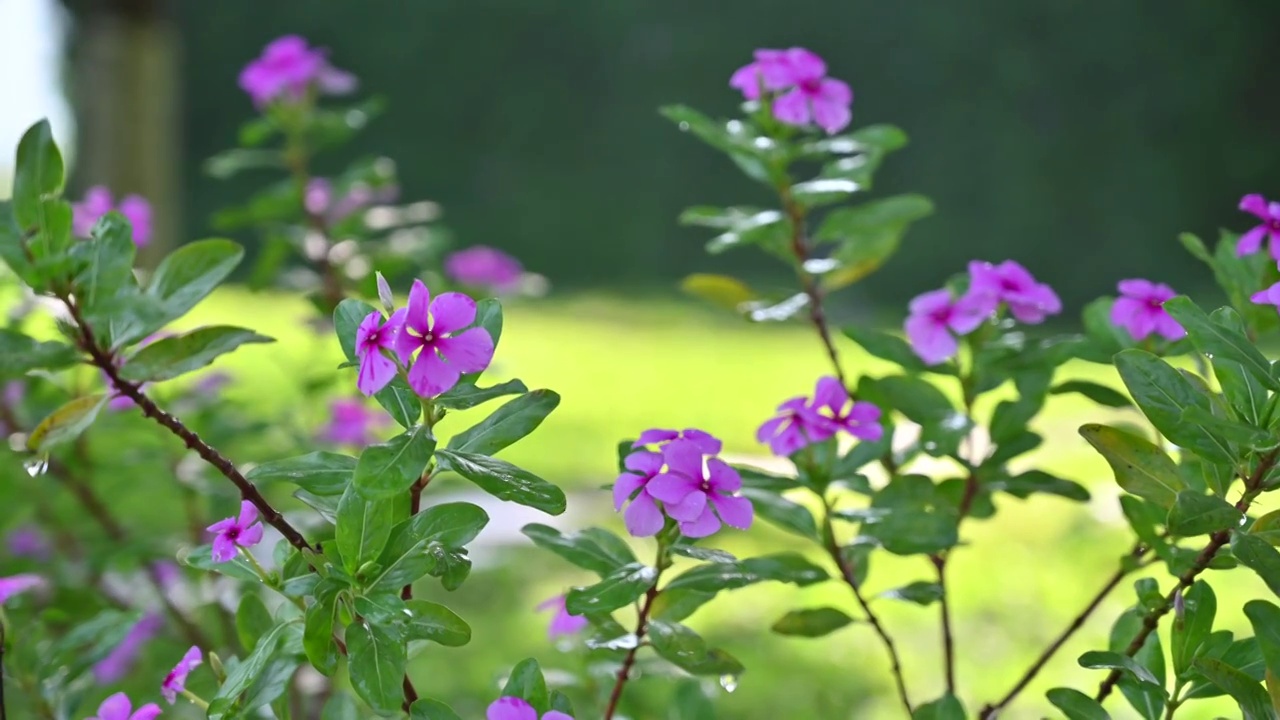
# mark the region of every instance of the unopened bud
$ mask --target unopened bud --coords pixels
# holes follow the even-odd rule
[[[1185,620],[1185,605],[1183,593],[1180,591],[1175,594],[1173,603],[1174,619],[1175,628],[1180,630],[1183,628]]]
[[[385,278],[380,272],[376,272],[376,279],[378,294],[380,300],[387,313],[390,314],[395,311],[395,305],[394,296]]]
[[[219,683],[225,682],[227,677],[224,666],[216,653],[211,650],[208,655],[209,666],[219,681]]]

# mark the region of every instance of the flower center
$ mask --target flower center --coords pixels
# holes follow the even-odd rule
[[[802,92],[807,95],[816,95],[820,94],[821,88],[821,80],[817,78],[813,79],[807,79],[801,80],[798,84]]]
[[[420,334],[415,330],[411,328],[407,328],[407,329],[411,335],[420,339],[423,344],[430,344],[434,342],[435,338],[434,333],[430,330]]]
[[[1273,233],[1280,233],[1280,218],[1269,218],[1265,223],[1269,231]]]
[[[1149,309],[1158,311],[1162,309],[1163,304],[1163,300],[1156,298],[1148,298],[1147,303]]]
[[[242,530],[238,527],[232,527],[226,531],[226,535],[229,540],[236,541],[239,537]]]

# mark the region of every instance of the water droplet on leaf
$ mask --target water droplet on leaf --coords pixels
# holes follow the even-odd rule
[[[726,674],[721,676],[719,679],[719,683],[725,691],[731,693],[735,691],[738,685],[738,681],[736,676]]]
[[[24,462],[24,468],[31,477],[36,477],[47,472],[49,463],[47,457],[40,457],[30,459]]]

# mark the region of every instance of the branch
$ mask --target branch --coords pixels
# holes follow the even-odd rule
[[[657,589],[657,577],[654,583],[646,592],[639,613],[635,633],[636,641],[628,651],[619,671],[602,720],[612,720],[619,704],[625,685],[630,676],[637,652],[648,629],[648,620],[652,605],[659,593]]]
[[[1133,569],[1122,564],[1086,606],[1037,658],[1009,692],[996,703],[984,706],[979,715],[979,720],[993,720],[1001,710],[1013,701],[1037,675],[1062,646],[1079,630],[1105,599]],[[1139,543],[1127,556],[1135,560],[1140,559],[1148,550]]]
[[[328,316],[332,316],[333,312],[345,297],[342,280],[337,268],[329,259],[329,251],[332,247],[328,225],[324,217],[309,210],[306,206],[306,191],[311,179],[307,149],[300,138],[292,132],[289,139],[290,148],[287,153],[287,165],[298,191],[302,210],[308,228],[319,236],[324,243],[324,251],[313,258],[308,257],[304,244],[303,255],[315,264],[323,282],[321,296]]]
[[[930,558],[936,568],[940,593],[939,599],[944,653],[944,669],[948,694],[955,695],[955,656],[954,637],[947,594],[946,573],[946,557],[942,555],[935,555]]]
[[[1211,534],[1209,542],[1159,606],[1148,613],[1144,618],[1142,627],[1123,654],[1132,658],[1142,647],[1147,639],[1157,628],[1160,619],[1171,610],[1177,597],[1193,584],[1198,575],[1206,569],[1218,551],[1230,541],[1231,530],[1222,530]],[[1280,454],[1280,449],[1275,449],[1261,457],[1254,472],[1246,481],[1245,492],[1235,506],[1238,511],[1245,513],[1259,492],[1266,475],[1275,466]],[[1121,676],[1120,670],[1112,670],[1099,686],[1095,699],[1101,703],[1114,688]]]
[[[848,384],[840,362],[823,306],[824,294],[822,289],[811,274],[804,269],[804,264],[809,258],[809,249],[805,231],[805,210],[792,196],[789,188],[783,186],[778,188],[785,211],[792,225],[791,248],[796,260],[796,273],[802,289],[808,297],[810,320],[818,332],[827,354],[842,386],[847,388]]]

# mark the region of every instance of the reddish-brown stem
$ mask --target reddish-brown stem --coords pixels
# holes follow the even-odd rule
[[[946,556],[936,555],[930,558],[936,568],[940,595],[939,599],[942,637],[944,653],[944,675],[948,693],[954,695],[956,687],[955,678],[955,651],[950,609],[947,592],[946,573]]]
[[[654,601],[659,594],[656,577],[654,585],[649,588],[644,597],[639,611],[635,633],[635,642],[625,656],[609,698],[603,720],[612,720],[617,710],[625,685],[628,680],[635,661],[636,654],[647,632],[649,615]]]
[[[796,261],[796,273],[802,289],[808,298],[810,319],[818,333],[835,372],[842,385],[847,387],[848,383],[844,374],[825,313],[823,302],[824,292],[820,284],[804,267],[809,258],[809,246],[805,230],[805,210],[792,196],[789,188],[782,186],[779,190],[784,210],[792,226],[791,249]]]
[[[432,478],[429,472],[421,476],[411,487],[410,492],[410,517],[414,516],[420,512],[421,508],[422,494]],[[413,591],[412,584],[407,584],[402,589],[402,599],[407,600],[412,598]]]
[[[307,256],[314,264],[321,278],[322,286],[321,294],[327,314],[331,315],[345,297],[342,280],[337,268],[329,259],[328,253],[332,245],[328,225],[324,217],[309,210],[306,206],[306,191],[311,179],[309,167],[308,151],[299,140],[291,139],[291,146],[286,155],[288,167],[298,191],[302,209],[308,229],[324,241],[323,252],[316,253],[314,257]]]
[[[1093,614],[1103,601],[1136,566],[1136,561],[1141,559],[1148,549],[1139,543],[1126,557],[1131,563],[1122,563],[1081,612],[1076,615],[1067,626],[1036,659],[1008,693],[997,702],[984,706],[979,715],[979,720],[994,720],[999,712],[1016,698],[1038,674],[1056,653],[1084,624]]]
[[[1231,530],[1220,530],[1210,535],[1210,541],[1197,556],[1189,569],[1179,577],[1178,583],[1166,596],[1161,604],[1145,615],[1141,629],[1122,654],[1132,658],[1143,646],[1147,638],[1157,629],[1160,619],[1171,610],[1177,597],[1193,584],[1200,573],[1204,571],[1220,549],[1230,541]],[[1234,506],[1239,512],[1245,513],[1261,489],[1266,476],[1275,466],[1280,454],[1280,449],[1269,452],[1261,457],[1254,472],[1246,481],[1244,493]],[[1120,679],[1121,671],[1113,670],[1103,679],[1094,699],[1101,703],[1112,691]]]

